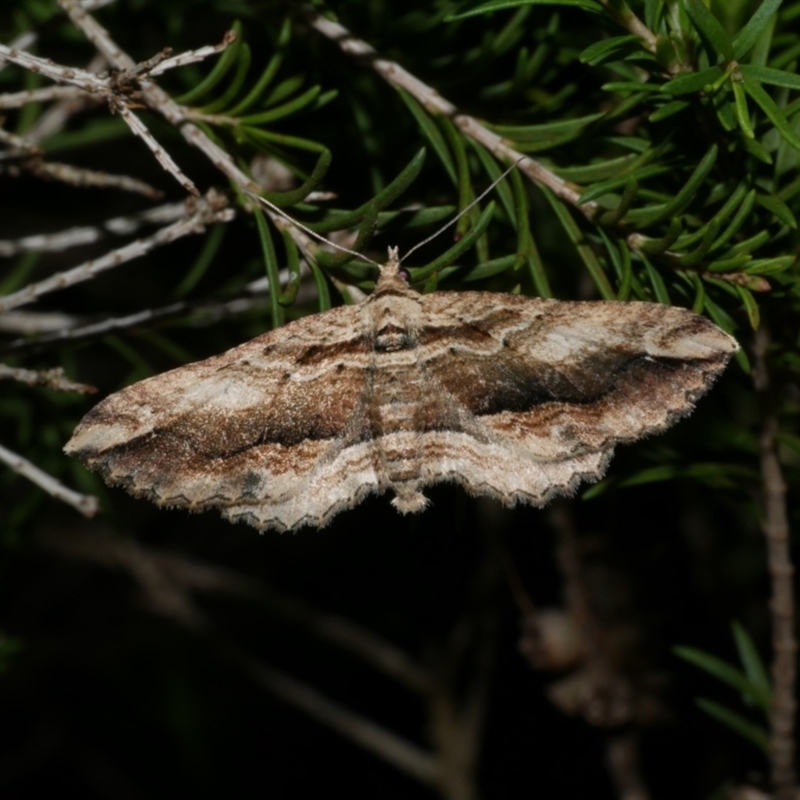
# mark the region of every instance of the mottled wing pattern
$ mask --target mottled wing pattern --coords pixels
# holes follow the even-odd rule
[[[738,347],[735,340],[704,318],[683,309],[648,303],[577,303],[477,293],[442,293],[424,297],[424,314],[430,323],[420,334],[420,365],[431,392],[462,409],[460,430],[430,431],[421,445],[422,483],[455,480],[473,493],[491,495],[510,505],[520,500],[541,506],[554,495],[572,492],[582,480],[600,479],[616,445],[662,431],[691,410]]]
[[[343,307],[287,325],[214,357],[147,379],[106,398],[84,417],[66,448],[109,481],[161,505],[200,510],[214,505],[229,519],[247,521],[259,528],[289,529],[303,524],[324,525],[337,511],[359,500],[378,486],[364,392],[370,350],[358,322],[356,307]]]

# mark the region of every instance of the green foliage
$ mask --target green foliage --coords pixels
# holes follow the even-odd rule
[[[673,648],[673,652],[686,661],[698,667],[739,692],[743,703],[747,706],[758,709],[768,722],[772,701],[772,687],[765,667],[752,640],[740,623],[734,621],[731,626],[742,669],[726,661],[699,649],[683,646]],[[768,735],[764,726],[754,723],[736,711],[707,698],[697,698],[696,703],[702,710],[752,743],[766,753],[768,746]]]

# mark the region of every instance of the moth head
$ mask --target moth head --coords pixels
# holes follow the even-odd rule
[[[408,273],[400,269],[400,262],[399,251],[397,247],[388,247],[388,258],[386,264],[380,267],[380,275],[375,288],[376,292],[390,288],[395,289],[408,289]]]

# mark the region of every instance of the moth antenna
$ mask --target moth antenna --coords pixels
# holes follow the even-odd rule
[[[263,197],[249,190],[245,190],[249,196],[286,220],[296,227],[315,239],[326,245],[334,248],[338,250],[358,257],[382,269],[383,265],[363,254],[333,242],[303,224]]]
[[[464,208],[452,219],[431,235],[411,248],[405,255],[398,259],[398,264],[403,262],[412,253],[437,237],[454,224],[489,193],[493,190],[495,186],[509,174],[525,157],[523,156],[517,160],[510,166],[496,179],[476,198]]]

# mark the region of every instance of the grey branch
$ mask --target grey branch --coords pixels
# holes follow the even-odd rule
[[[86,517],[92,517],[97,513],[99,506],[97,498],[93,496],[81,494],[66,487],[58,480],[16,453],[0,445],[0,461],[19,474],[34,483],[55,498],[70,505]]]
[[[233,218],[234,214],[233,210],[221,206],[222,198],[217,194],[198,199],[195,212],[179,221],[160,230],[150,237],[140,239],[110,252],[98,259],[88,261],[70,270],[57,274],[37,283],[31,284],[20,290],[0,299],[0,313],[33,301],[45,294],[62,289],[90,279],[105,271],[116,267],[184,236],[203,232],[206,225],[215,222],[226,222]]]
[[[103,188],[114,188],[143,195],[151,199],[157,199],[164,195],[161,191],[139,179],[124,175],[118,175],[57,162],[49,162],[40,157],[33,157],[4,168],[9,173],[14,175],[23,171],[28,172],[38,177],[56,180],[73,186],[93,186]]]
[[[324,17],[312,9],[307,9],[311,25],[323,35],[337,43],[344,52],[361,58],[388,82],[408,92],[430,112],[448,117],[466,135],[481,144],[497,157],[509,163],[519,162],[519,169],[534,181],[548,187],[557,196],[576,206],[581,194],[566,181],[536,161],[509,146],[502,137],[491,131],[473,117],[459,113],[457,107],[395,62],[375,57],[377,53],[371,45],[359,39],[343,26]],[[579,206],[584,213],[595,210],[595,203],[587,203]]]
[[[756,334],[754,352],[754,384],[760,396],[762,425],[759,443],[764,515],[762,525],[766,540],[769,570],[772,588],[770,607],[772,622],[773,661],[772,665],[773,697],[770,715],[770,731],[769,752],[775,800],[796,800],[797,787],[794,766],[795,748],[794,731],[796,704],[796,665],[797,643],[795,636],[795,606],[793,577],[795,572],[790,553],[790,530],[786,499],[786,487],[777,451],[779,427],[774,393],[767,362],[769,335],[763,322]]]
[[[388,731],[369,720],[333,702],[315,689],[266,664],[248,658],[245,664],[250,674],[257,683],[280,699],[300,709],[317,721],[327,726],[421,782],[430,785],[436,785],[438,774],[437,761],[434,755]]]
[[[108,233],[118,236],[131,235],[146,224],[166,224],[182,218],[186,213],[186,206],[184,202],[166,204],[134,214],[112,218],[97,226],[81,226],[50,234],[38,234],[15,240],[0,240],[0,256],[10,257],[24,252],[56,252],[102,240]]]
[[[66,378],[63,368],[58,367],[48,370],[31,370],[16,368],[0,363],[0,379],[11,379],[32,386],[41,386],[58,391],[71,392],[76,392],[84,394],[91,394],[97,391],[95,387],[74,382]]]

